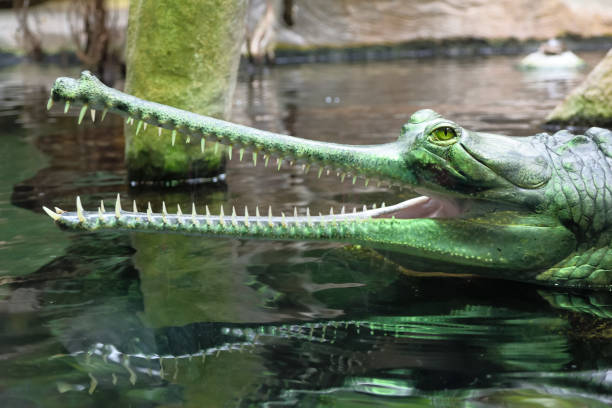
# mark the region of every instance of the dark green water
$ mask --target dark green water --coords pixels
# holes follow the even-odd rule
[[[290,169],[276,170],[233,161],[228,164],[226,183],[172,188],[130,187],[125,177],[121,120],[109,117],[102,125],[76,126],[76,111],[67,116],[44,110],[50,84],[57,75],[76,75],[79,70],[22,66],[0,71],[0,356],[0,407],[164,406],[169,407],[281,406],[362,407],[604,407],[612,402],[612,298],[609,293],[574,293],[503,281],[404,275],[391,263],[370,252],[331,244],[244,241],[144,234],[78,233],[59,231],[41,211],[42,204],[74,209],[74,197],[80,194],[86,208],[95,208],[101,198],[111,207],[115,194],[160,208],[162,200],[188,208],[191,201],[217,208],[228,201],[238,207],[272,204],[276,211],[292,211],[293,207],[309,206],[315,212],[335,207],[398,202],[409,193],[338,182],[337,177],[318,178]],[[234,121],[307,138],[359,144],[392,141],[413,111],[428,106],[469,128],[521,136],[539,132],[542,119],[563,96],[584,78],[585,72],[525,73],[514,69],[515,58],[499,57],[478,59],[405,61],[379,63],[285,66],[242,78],[237,90]],[[584,55],[592,67],[601,53]]]

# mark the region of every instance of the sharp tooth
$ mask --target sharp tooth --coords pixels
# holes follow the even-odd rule
[[[158,127],[158,137],[161,137],[162,135],[162,130],[164,130],[160,127]]]
[[[385,202],[382,202],[381,207],[381,208],[385,208],[386,206]]]
[[[344,215],[345,213],[345,206],[342,206],[341,211],[341,215]]]
[[[272,210],[271,206],[269,206],[268,215],[268,225],[271,227],[275,226],[274,225],[272,221]]]
[[[257,164],[257,152],[253,152],[252,155],[253,163],[255,167]]]
[[[133,212],[136,213],[138,212],[137,205],[135,200],[133,200]]]
[[[206,205],[205,208],[206,217],[206,221],[207,225],[212,226],[212,223],[210,211],[208,205]]]
[[[287,227],[286,219],[285,216],[284,212],[281,212],[281,216],[282,220],[281,219],[281,224],[283,227]]]
[[[279,171],[282,165],[283,159],[281,158],[277,158],[277,171]]]
[[[42,207],[46,214],[48,215],[55,221],[59,220],[61,218],[60,215],[59,215],[52,211],[48,208],[44,206]]]
[[[320,168],[319,168],[317,177],[320,178],[324,170],[324,168],[322,167]]]
[[[101,212],[106,212],[103,200],[101,200],[100,203],[100,209],[103,211]]]
[[[81,201],[79,196],[77,196],[76,199],[77,216],[80,222],[84,224],[85,220],[83,212],[84,211],[82,206]]]
[[[193,224],[197,226],[200,224],[196,218],[197,214],[195,204],[196,203],[192,202],[192,214],[191,219]]]
[[[191,136],[188,135],[186,139],[186,143],[189,144],[190,144],[191,140]]]
[[[298,216],[297,207],[294,207],[294,218],[297,218]]]
[[[102,113],[101,120],[101,122],[104,121],[105,118],[108,112],[108,108],[105,108]]]
[[[165,225],[167,222],[167,212],[166,208],[165,201],[162,201],[162,221]]]
[[[243,148],[242,147],[239,151],[239,160],[242,161],[243,159],[243,157],[245,149]]]
[[[353,215],[356,216],[357,216],[357,209],[355,206],[353,210]]]
[[[53,101],[52,97],[50,97],[47,104],[47,110],[50,110],[51,109],[53,105]]]
[[[203,137],[201,137],[200,145],[201,149],[202,154],[203,153],[205,149],[205,138]]]
[[[78,120],[78,124],[80,125],[81,124],[84,117],[87,111],[88,107],[88,106],[86,103],[81,109]]]
[[[333,207],[330,207],[330,214],[328,215],[333,216],[334,216]]]
[[[66,101],[64,111],[65,114],[69,111],[70,107],[70,101]]]
[[[256,222],[257,226],[261,226],[260,218],[261,216],[260,217],[260,212],[258,206],[256,206]]]
[[[363,209],[362,210],[363,212],[367,212],[367,208],[366,205],[363,205]]]
[[[105,221],[104,220],[103,212],[101,208],[99,206],[98,208],[98,217],[101,222]]]
[[[219,223],[224,226],[225,225],[224,216],[224,210],[223,206],[221,206],[219,216]]]
[[[294,161],[292,160],[291,159],[289,163],[290,167],[293,167],[294,165]]]
[[[143,131],[146,131],[148,125],[147,122],[143,122]]]
[[[143,123],[142,119],[141,121],[140,119],[137,124],[136,130],[135,134],[138,135],[142,127]]]
[[[183,213],[182,212],[181,208],[179,204],[177,204],[177,214],[176,212],[177,218],[177,222],[182,225],[184,224],[184,222],[182,218]]]
[[[61,215],[61,214],[65,213],[65,211],[57,207],[54,207],[56,213]]]
[[[234,146],[230,145],[228,147],[228,159],[230,160],[232,159],[232,155],[233,147]]]
[[[236,213],[235,206],[232,206],[231,222],[234,227],[238,226],[236,218]]]
[[[244,219],[244,224],[248,227],[250,226],[249,215],[248,211],[248,207],[245,206]]]
[[[171,145],[173,146],[175,145],[177,132],[176,130],[172,130],[171,139]]]
[[[326,176],[329,176],[330,174],[330,169],[327,169],[326,172]]]
[[[372,209],[376,209],[377,207],[378,206],[374,203],[372,206]]]
[[[152,203],[148,202],[147,211],[147,219],[149,223],[153,223],[152,212],[151,204]]]
[[[310,213],[309,207],[308,206],[306,210],[307,223],[310,227],[311,226],[313,225]]]
[[[117,197],[115,205],[115,215],[118,220],[121,216],[121,214],[122,208],[121,210],[120,194],[117,194]]]
[[[95,122],[96,117],[96,113],[95,109],[91,109],[90,111],[92,122]]]

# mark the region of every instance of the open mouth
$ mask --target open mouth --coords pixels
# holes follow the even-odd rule
[[[390,185],[406,185],[406,181],[397,178],[400,161],[390,145],[354,146],[312,141],[284,135],[278,135],[205,117],[152,102],[142,100],[105,86],[89,73],[83,73],[80,79],[59,78],[53,87],[47,108],[51,108],[54,102],[65,102],[65,114],[72,105],[81,105],[78,120],[80,124],[89,112],[92,121],[101,120],[110,112],[125,117],[127,125],[135,125],[137,134],[148,126],[156,126],[160,135],[163,129],[170,130],[173,145],[178,134],[183,134],[187,142],[200,137],[201,149],[207,143],[226,145],[228,156],[237,153],[242,161],[245,151],[250,151],[255,165],[258,155],[265,164],[275,159],[279,170],[283,162],[295,166],[301,166],[306,174],[312,167],[318,167],[318,175],[334,173],[343,181],[347,178],[355,183],[358,178],[364,179],[366,187],[371,178]],[[383,205],[369,209],[346,211],[344,207],[336,213],[331,208],[329,215],[311,214],[309,209],[299,211],[294,209],[293,214],[273,213],[271,207],[261,212],[259,208],[237,212],[235,208],[225,212],[222,206],[218,215],[212,215],[207,207],[196,211],[196,206],[192,203],[191,214],[184,214],[179,206],[174,214],[168,213],[164,202],[160,213],[154,213],[149,203],[145,211],[139,211],[136,202],[132,206],[132,211],[124,211],[118,196],[114,211],[107,212],[102,201],[96,211],[85,211],[77,197],[77,212],[44,209],[55,220],[69,221],[69,225],[104,226],[153,224],[178,228],[190,222],[194,225],[246,226],[267,224],[271,226],[307,225],[361,221],[369,219],[392,218],[399,219],[455,217],[463,211],[454,201],[420,196],[387,207]],[[96,116],[96,110],[103,112]]]

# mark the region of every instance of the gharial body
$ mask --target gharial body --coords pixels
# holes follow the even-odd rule
[[[106,86],[86,71],[79,79],[59,78],[52,89],[49,107],[56,101],[82,104],[80,121],[88,110],[110,111],[137,122],[138,129],[147,124],[170,130],[174,142],[177,132],[202,139],[227,145],[242,157],[246,149],[251,150],[254,162],[259,157],[267,163],[274,156],[279,167],[284,161],[305,166],[305,171],[317,166],[318,175],[332,171],[350,179],[381,180],[390,184],[406,186],[423,195],[388,207],[355,212],[313,216],[309,210],[288,216],[244,209],[243,216],[236,213],[211,215],[207,207],[198,214],[194,205],[190,214],[168,214],[164,204],[162,213],[130,211],[123,211],[118,198],[115,210],[107,213],[102,205],[95,212],[84,211],[78,198],[76,212],[44,210],[59,224],[69,228],[90,230],[107,229],[141,230],[242,238],[259,238],[279,240],[321,240],[359,244],[381,251],[390,258],[411,268],[471,274],[552,285],[609,290],[612,286],[612,170],[612,131],[593,127],[580,136],[564,130],[551,135],[544,133],[529,137],[515,138],[467,130],[428,109],[416,112],[402,129],[398,141],[379,145],[357,146],[313,141],[241,126],[139,99]]]

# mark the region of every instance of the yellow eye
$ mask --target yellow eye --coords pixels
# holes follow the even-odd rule
[[[453,128],[447,127],[442,127],[437,129],[436,129],[432,132],[432,136],[436,139],[442,141],[447,141],[456,138],[456,133]]]

